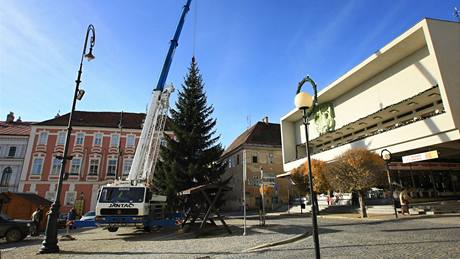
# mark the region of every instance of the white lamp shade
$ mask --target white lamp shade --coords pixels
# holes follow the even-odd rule
[[[391,155],[388,153],[384,153],[383,156],[383,160],[386,160],[387,161],[391,159]]]
[[[295,97],[295,106],[298,108],[308,108],[312,106],[313,102],[313,98],[308,93],[304,92],[299,92]]]

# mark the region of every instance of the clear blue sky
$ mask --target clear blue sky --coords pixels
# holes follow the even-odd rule
[[[453,7],[460,7],[460,0],[404,0],[380,1],[374,0],[328,1],[234,0],[230,1],[194,0],[185,24],[167,81],[180,88],[192,57],[195,31],[195,54],[204,79],[209,104],[214,105],[217,121],[217,132],[226,146],[248,127],[248,117],[253,124],[266,115],[273,122],[279,122],[280,117],[292,109],[297,82],[307,74],[313,77],[321,89],[425,17],[454,20]],[[84,38],[88,24],[94,24],[96,31],[95,60],[84,64],[81,87],[87,91],[84,99],[76,105],[78,110],[144,112],[148,103],[151,91],[156,85],[163,62],[185,0],[128,1],[114,0],[88,1],[70,1],[2,0],[0,6],[0,120],[4,120],[10,110],[26,121],[40,121],[52,118],[59,110],[61,114],[69,112]],[[177,92],[172,97],[171,104],[177,99]]]

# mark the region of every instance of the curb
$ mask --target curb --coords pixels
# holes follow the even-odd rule
[[[307,232],[298,235],[287,239],[275,242],[268,243],[256,246],[242,251],[243,252],[250,252],[264,248],[282,245],[290,243],[295,242],[304,238],[305,238],[311,234],[311,233],[307,231]]]

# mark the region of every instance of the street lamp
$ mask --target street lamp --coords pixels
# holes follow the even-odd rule
[[[76,102],[77,100],[81,100],[85,92],[84,90],[78,88],[81,81],[82,67],[83,59],[85,58],[89,61],[95,58],[92,52],[95,42],[95,28],[91,23],[87,29],[86,36],[76,81],[76,85],[73,100],[71,111],[69,115],[69,119],[68,124],[63,155],[55,157],[61,160],[61,167],[55,199],[48,214],[47,226],[46,228],[44,241],[42,242],[42,246],[38,252],[42,254],[47,253],[58,253],[59,249],[57,237],[57,221],[59,213],[61,192],[63,179],[65,175],[65,171],[66,161],[72,159],[72,156],[68,156],[69,143],[72,129],[72,117],[75,110]],[[91,31],[90,48],[88,53],[86,53],[88,38]]]
[[[313,185],[313,181],[311,167],[311,163],[309,147],[308,124],[309,124],[308,120],[309,116],[313,113],[316,107],[317,103],[317,87],[314,81],[308,76],[307,76],[298,83],[297,92],[295,98],[295,105],[298,109],[302,110],[303,120],[303,124],[305,129],[306,143],[306,151],[308,162],[309,187],[310,191],[310,197],[312,218],[313,230],[313,234],[316,258],[320,258],[320,251],[318,234],[317,217],[317,205],[316,198],[314,194]],[[301,88],[307,81],[312,85],[314,93],[314,98],[305,92],[301,92]]]
[[[382,159],[385,161],[387,176],[388,180],[389,188],[391,192],[391,196],[393,201],[394,211],[395,218],[399,218],[398,217],[396,206],[396,201],[394,197],[393,196],[393,187],[391,183],[391,179],[390,175],[389,168],[388,164],[392,157],[390,156],[392,155],[390,151],[387,149],[383,149],[380,154]]]

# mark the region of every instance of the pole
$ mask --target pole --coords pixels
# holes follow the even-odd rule
[[[243,236],[246,236],[247,232],[246,234],[246,183],[247,175],[246,154],[246,150],[243,150],[243,203],[244,229]]]
[[[70,140],[72,129],[72,120],[73,114],[75,110],[77,98],[79,91],[79,85],[81,81],[82,67],[83,59],[85,55],[87,46],[89,33],[92,32],[92,35],[90,45],[90,54],[95,42],[95,30],[92,24],[90,24],[87,30],[83,50],[76,81],[76,85],[71,109],[69,116],[67,131],[64,148],[63,155],[56,157],[62,160],[61,167],[55,199],[52,205],[48,214],[47,226],[45,232],[45,238],[39,251],[40,254],[49,253],[58,253],[60,250],[58,245],[57,234],[57,221],[59,213],[60,205],[60,198],[62,190],[63,179],[65,174],[66,161],[72,159],[72,156],[68,156],[68,152]]]
[[[393,202],[394,212],[395,218],[398,218],[396,206],[396,200],[393,196],[394,191],[393,186],[391,183],[391,179],[389,167],[389,161],[391,160],[392,156],[391,152],[387,149],[382,149],[380,155],[381,157],[385,162],[387,176],[389,187],[390,193],[391,191],[391,195]]]
[[[305,128],[306,144],[306,151],[308,163],[309,186],[310,190],[311,213],[312,213],[313,234],[315,250],[315,255],[317,259],[321,258],[320,257],[320,252],[318,232],[317,219],[317,211],[315,199],[314,197],[313,182],[311,167],[311,162],[309,148],[308,122],[308,114],[307,109],[303,109],[303,123]]]
[[[287,197],[288,195],[288,203],[287,201],[288,207],[288,214],[290,214],[290,188],[291,182],[290,184],[291,179],[289,179],[288,190]]]
[[[395,218],[399,218],[398,217],[396,206],[396,201],[394,197],[393,198],[393,193],[394,191],[391,182],[391,178],[389,170],[388,161],[386,160],[385,162],[387,175],[389,186],[390,192],[391,190],[391,195],[393,202],[394,212]]]

